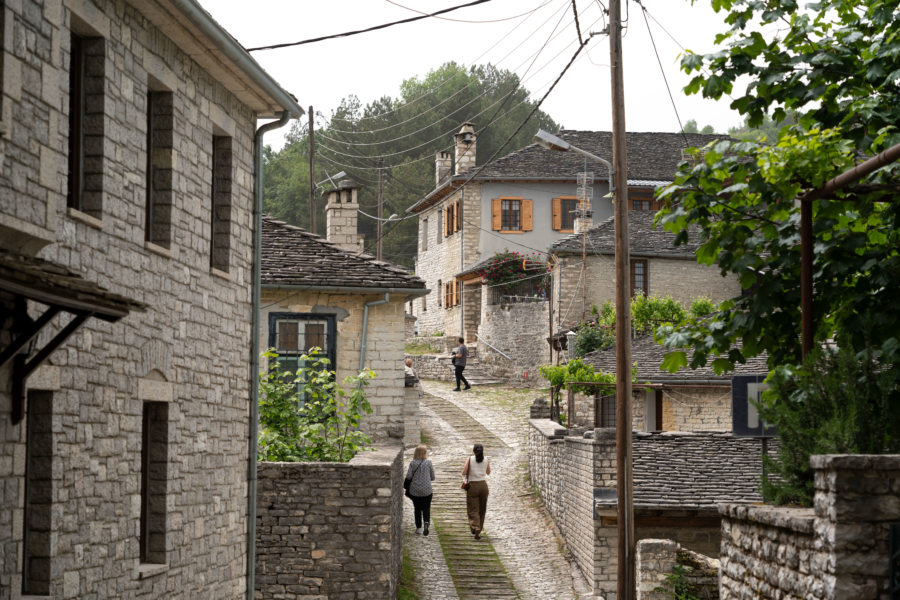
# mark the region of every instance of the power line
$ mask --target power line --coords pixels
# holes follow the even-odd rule
[[[434,17],[440,19],[455,22],[475,24],[496,23],[516,19],[533,13],[551,1],[547,0],[530,11],[515,16],[498,19],[488,20],[474,20],[454,19],[446,17]],[[421,15],[432,16],[410,7],[404,6],[393,0],[384,0],[388,3]]]
[[[450,12],[463,8],[481,4],[491,1],[492,0],[473,0],[472,2],[447,8],[433,13],[422,15],[367,28],[365,29],[352,31],[299,41],[245,49],[249,52],[264,50],[276,49],[301,45],[332,39],[346,37],[378,30],[390,27],[396,25],[408,23]]]

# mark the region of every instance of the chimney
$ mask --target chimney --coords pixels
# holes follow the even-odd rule
[[[473,123],[469,122],[464,122],[459,132],[455,136],[455,174],[461,174],[466,172],[475,166],[476,162],[476,136]]]
[[[325,208],[326,216],[326,239],[343,249],[352,252],[359,252],[363,250],[363,237],[359,235],[357,227],[358,217],[358,196],[359,186],[353,181],[349,179],[340,180],[337,188],[329,191],[327,203]]]
[[[435,187],[439,187],[442,181],[450,174],[452,162],[451,161],[451,155],[449,151],[442,151],[444,150],[436,152],[435,163]]]

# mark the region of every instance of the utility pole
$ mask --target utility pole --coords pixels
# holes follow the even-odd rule
[[[378,261],[382,260],[382,226],[383,204],[383,158],[378,158],[378,165],[377,200],[377,250],[376,257]]]
[[[309,186],[310,190],[309,203],[309,232],[316,235],[316,213],[315,190],[316,181],[314,171],[314,117],[313,106],[310,104],[308,114],[308,130],[309,152]]]
[[[633,600],[635,592],[634,559],[634,521],[632,471],[631,364],[630,281],[630,255],[628,231],[628,200],[622,44],[621,39],[621,0],[609,0],[609,24],[612,105],[613,155],[613,167],[616,192],[614,200],[616,289],[616,429],[618,550],[617,561],[617,600]]]

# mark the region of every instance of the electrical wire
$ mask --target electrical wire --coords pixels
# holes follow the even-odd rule
[[[455,22],[475,24],[492,23],[502,22],[522,17],[531,14],[537,10],[550,2],[550,0],[547,0],[530,11],[515,16],[498,19],[488,20],[473,20],[455,19],[447,17],[435,16],[437,19]],[[422,15],[433,16],[413,8],[402,5],[392,0],[384,0],[388,3],[403,9]]]
[[[367,28],[365,29],[352,31],[299,41],[251,48],[246,49],[247,52],[276,49],[301,45],[338,38],[346,37],[378,30],[401,24],[408,23],[450,12],[463,8],[485,3],[492,0],[474,0],[468,3],[451,7],[432,13],[422,15]]]

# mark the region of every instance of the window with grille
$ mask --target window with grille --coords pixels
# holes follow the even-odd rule
[[[299,370],[311,367],[311,361],[302,360],[302,356],[308,354],[314,348],[320,348],[320,355],[329,359],[330,363],[328,369],[335,370],[336,358],[336,324],[334,315],[300,313],[272,313],[269,317],[269,347],[274,349],[278,356],[274,365],[270,365],[270,369],[275,369],[280,372],[287,371],[293,375]],[[298,391],[302,391],[298,386]]]
[[[521,200],[503,199],[501,206],[501,230],[521,230]]]
[[[633,297],[639,293],[645,296],[649,295],[648,272],[648,264],[646,259],[631,260],[631,295]]]
[[[141,459],[140,562],[145,563],[166,564],[166,510],[168,451],[168,402],[144,402],[143,408]]]
[[[600,427],[607,428],[613,428],[616,424],[616,395],[605,395],[600,397]]]

